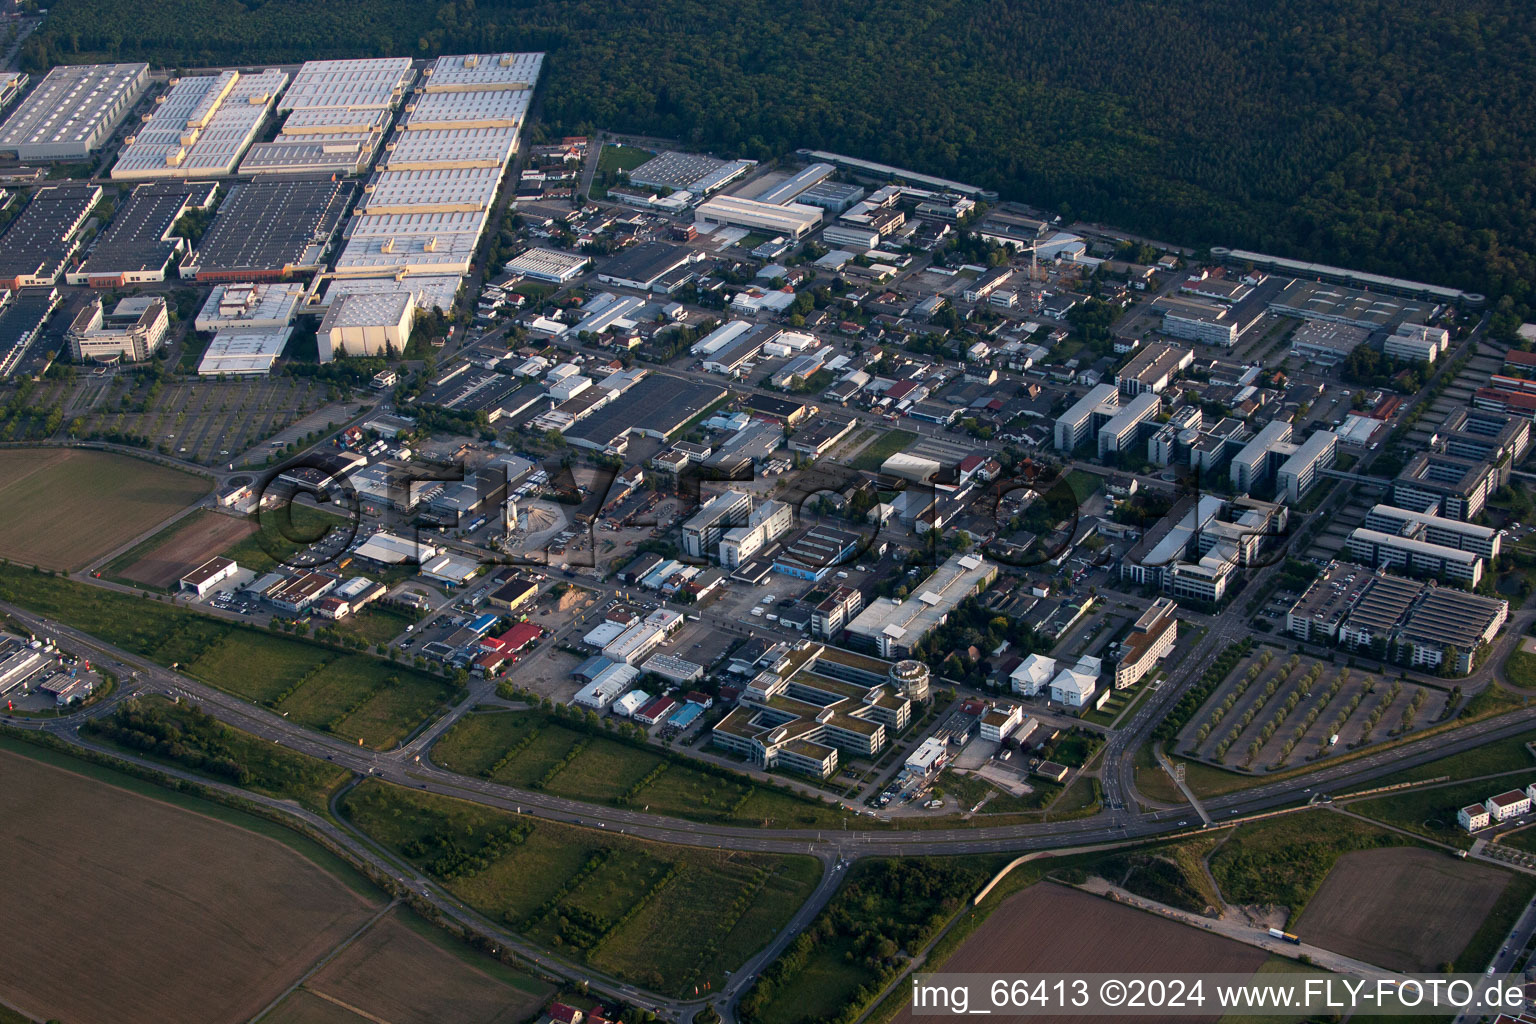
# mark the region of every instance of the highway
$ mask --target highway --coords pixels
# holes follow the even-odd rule
[[[200,708],[232,726],[306,754],[331,761],[358,774],[533,816],[668,843],[743,851],[827,855],[852,859],[865,856],[975,853],[1031,850],[1188,832],[1195,814],[1187,808],[1132,810],[1130,804],[1087,818],[1066,821],[955,828],[769,829],[700,823],[641,811],[596,805],[456,774],[421,759],[417,742],[391,751],[371,751],[304,728],[278,715],[166,668],[155,665],[79,631],[2,602],[1,609],[27,630],[64,640],[67,646],[92,650],[122,679],[119,690],[106,700],[77,715],[43,719],[4,719],[8,725],[47,731],[74,742],[81,722],[106,714],[138,692],[170,693],[195,701]],[[1381,776],[1526,731],[1536,722],[1536,708],[1528,708],[1389,749],[1204,801],[1217,821],[1305,802],[1314,794],[1359,786]],[[1106,766],[1107,778],[1119,774],[1113,804],[1128,792],[1135,747],[1129,739],[1111,743],[1114,764]],[[1175,699],[1179,688],[1167,683],[1120,735],[1132,737],[1148,732],[1164,705]],[[1214,628],[1202,641],[1199,671],[1229,639]],[[457,707],[461,709],[476,699],[473,693]]]

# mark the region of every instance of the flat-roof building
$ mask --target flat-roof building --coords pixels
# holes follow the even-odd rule
[[[1309,320],[1296,327],[1291,336],[1290,353],[1309,364],[1324,367],[1334,367],[1342,363],[1359,345],[1364,344],[1370,335],[1370,331],[1363,327],[1318,320]]]
[[[151,115],[129,135],[109,175],[118,181],[234,174],[247,147],[254,141],[277,96],[288,82],[288,74],[274,68],[254,74],[228,70],[215,75],[176,78]]]
[[[0,380],[13,376],[39,377],[51,363],[57,346],[46,341],[42,330],[61,300],[56,288],[25,288],[17,293],[0,310]]]
[[[641,243],[624,250],[598,267],[597,279],[606,284],[646,291],[651,290],[663,276],[695,260],[695,252],[681,245],[653,241]]]
[[[1135,396],[1146,392],[1161,393],[1169,384],[1177,373],[1191,365],[1194,357],[1193,350],[1162,343],[1153,343],[1140,348],[1128,363],[1117,372],[1115,380],[1122,393],[1128,396]]]
[[[0,153],[14,154],[17,160],[81,160],[101,146],[144,93],[149,85],[149,66],[144,63],[63,66],[53,68],[0,126]]]
[[[78,313],[68,329],[67,340],[72,360],[79,362],[142,362],[150,358],[161,345],[169,326],[167,306],[163,298],[156,296],[140,296],[121,300],[110,313],[104,312],[101,299],[96,296]]]
[[[93,185],[65,185],[41,187],[0,238],[0,286],[13,291],[25,287],[51,287],[58,283],[67,261],[79,246],[79,230],[102,195],[101,187]]]
[[[1367,514],[1362,524],[1365,528],[1387,534],[1410,537],[1431,543],[1477,554],[1488,559],[1498,558],[1501,548],[1501,535],[1496,529],[1439,515],[1377,503]]]
[[[591,263],[590,258],[584,255],[567,253],[556,250],[535,247],[528,249],[507,263],[505,272],[555,284],[564,284],[582,273]]]
[[[1480,513],[1497,484],[1493,468],[1490,463],[1431,452],[1420,452],[1413,456],[1394,481],[1391,500],[1394,505],[1419,511],[1429,511],[1452,519],[1473,520]]]
[[[1290,609],[1287,620],[1288,631],[1302,640],[1315,643],[1330,642],[1351,649],[1363,649],[1400,664],[1433,670],[1449,662],[1451,670],[1463,676],[1470,671],[1480,649],[1491,642],[1508,619],[1508,602],[1387,574],[1381,570],[1347,562],[1332,562]]]
[[[699,154],[664,151],[629,172],[629,181],[633,184],[653,188],[688,192],[696,196],[702,196],[745,174],[756,162],[749,160],[723,160]]]
[[[718,196],[699,205],[694,211],[697,224],[711,226],[733,226],[766,231],[796,239],[803,238],[821,222],[823,212],[820,208],[792,203],[781,205],[762,203],[730,196]]]
[[[835,171],[833,165],[817,162],[811,164],[753,197],[756,201],[778,205],[795,201],[807,190],[829,178]]]
[[[629,436],[635,433],[661,440],[665,440],[726,396],[726,389],[705,382],[658,373],[651,373],[600,408],[596,408],[562,431],[568,443],[579,447],[620,454],[626,449]]]
[[[343,215],[357,188],[357,182],[286,178],[260,180],[235,184],[220,206],[208,230],[181,272],[201,282],[243,282],[273,280],[320,266]]]
[[[344,294],[333,300],[318,329],[319,361],[325,363],[340,355],[371,356],[404,351],[414,323],[416,307],[413,294],[406,288],[395,291],[367,294]]]
[[[1062,451],[1071,451],[1086,441],[1095,437],[1098,427],[1113,417],[1119,410],[1119,391],[1115,384],[1103,383],[1096,386],[1074,404],[1055,421],[1055,447]]]
[[[67,283],[98,288],[119,288],[132,284],[164,281],[167,266],[183,253],[186,243],[182,238],[173,234],[177,222],[189,208],[205,209],[212,203],[216,190],[215,183],[165,182],[137,186],[103,233],[97,238],[85,263],[67,275]]]
[[[956,555],[950,557],[929,576],[913,587],[911,596],[902,601],[880,598],[868,605],[847,627],[850,646],[887,658],[910,657],[914,649],[931,630],[944,622],[947,617],[963,600],[979,592],[996,577],[997,567],[978,555]]]
[[[1378,568],[1404,568],[1412,572],[1427,574],[1438,578],[1461,581],[1476,586],[1482,579],[1483,559],[1479,554],[1403,535],[1386,533],[1358,526],[1348,537],[1348,546],[1351,557],[1362,564]]]

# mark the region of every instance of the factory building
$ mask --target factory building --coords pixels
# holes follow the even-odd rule
[[[287,73],[272,68],[256,74],[230,70],[214,75],[176,79],[150,116],[128,136],[110,175],[114,180],[141,180],[159,178],[184,178],[233,174],[245,151],[258,134],[265,119],[288,80]]]
[[[764,231],[798,240],[814,230],[821,222],[823,211],[819,208],[792,203],[776,205],[737,198],[732,196],[719,196],[700,204],[695,211],[695,221],[702,227],[732,226]]]
[[[142,63],[64,66],[53,68],[0,126],[0,154],[9,154],[21,161],[52,161],[83,160],[103,144],[145,92],[149,84],[149,65]]]

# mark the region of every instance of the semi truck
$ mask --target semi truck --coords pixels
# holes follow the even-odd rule
[[[1277,928],[1269,928],[1268,933],[1270,937],[1278,939],[1294,944],[1300,945],[1300,939],[1295,934],[1287,932]]]

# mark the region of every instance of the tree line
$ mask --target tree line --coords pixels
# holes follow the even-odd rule
[[[1028,4],[973,4],[955,0],[743,0],[730,4],[693,0],[617,5],[588,0],[136,0],[56,0],[44,25],[23,44],[23,67],[137,58],[177,67],[314,58],[546,50],[544,118],[557,131],[614,128],[676,138],[693,147],[760,159],[817,146],[975,183],[1070,218],[1078,216],[1191,245],[1236,245],[1528,300],[1536,287],[1536,193],[1529,175],[1536,149],[1536,6],[1520,0],[1469,0],[1449,10],[1436,0],[1277,0],[1273,3],[1039,0]]]

